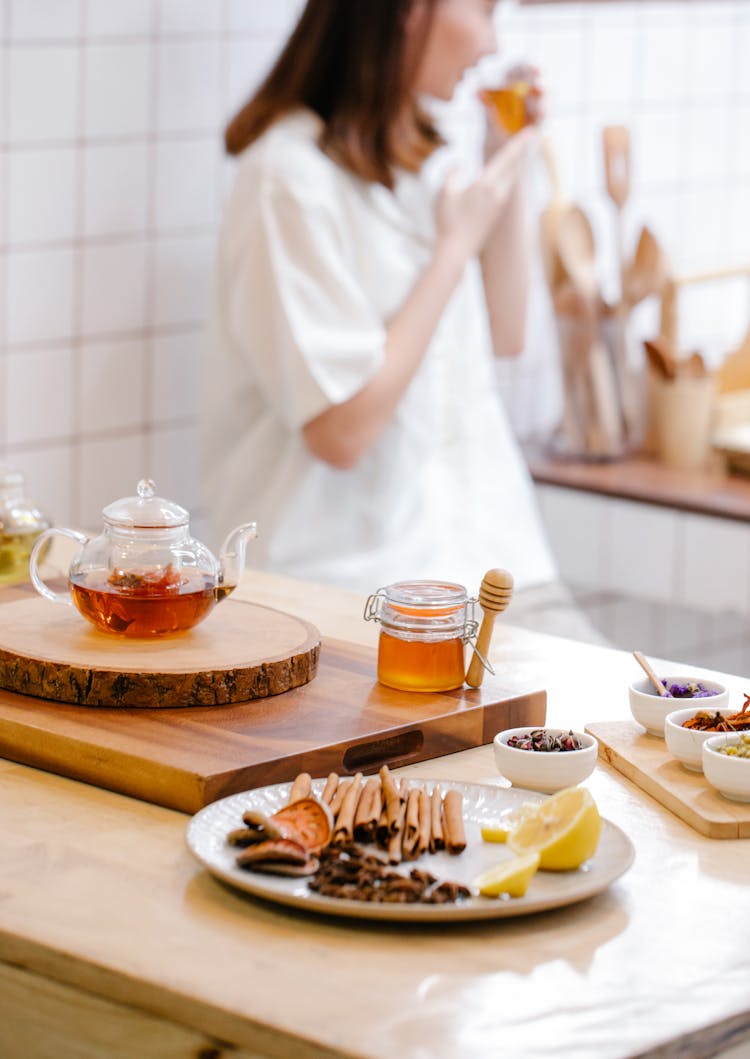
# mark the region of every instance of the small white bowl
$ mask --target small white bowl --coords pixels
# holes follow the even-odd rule
[[[591,774],[595,766],[598,752],[598,741],[588,733],[572,732],[582,746],[581,750],[559,751],[538,751],[521,749],[508,745],[508,741],[515,736],[525,735],[540,729],[527,726],[498,732],[494,738],[494,751],[496,764],[499,772],[510,781],[512,785],[545,793],[551,793],[564,788],[577,785]],[[545,727],[544,730],[554,736],[565,736],[571,730]]]
[[[740,733],[715,733],[704,742],[702,749],[702,761],[705,778],[722,795],[729,800],[750,803],[750,758],[732,756],[719,752],[718,747],[740,743]]]
[[[700,681],[706,688],[714,690],[718,693],[710,697],[695,699],[660,696],[647,677],[630,685],[629,698],[631,713],[635,719],[649,734],[663,738],[665,734],[665,719],[668,714],[681,706],[696,703],[696,711],[705,703],[707,708],[722,710],[728,703],[728,689],[723,685],[710,679],[681,676],[670,676],[665,678],[668,684],[695,682]]]
[[[695,700],[691,706],[676,710],[666,716],[665,723],[665,738],[668,750],[690,771],[702,772],[702,746],[708,738],[717,734],[717,731],[703,731],[683,727],[683,722],[704,710],[711,713],[718,712],[723,715],[729,715],[736,711],[727,707],[716,711],[713,706],[699,705],[703,703],[710,704],[714,702],[713,698]]]

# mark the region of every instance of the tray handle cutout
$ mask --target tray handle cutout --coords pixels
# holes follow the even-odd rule
[[[361,743],[348,747],[343,756],[343,764],[346,771],[350,773],[374,770],[385,764],[393,764],[396,760],[400,764],[405,764],[407,759],[419,754],[424,744],[424,733],[419,728],[387,738]]]

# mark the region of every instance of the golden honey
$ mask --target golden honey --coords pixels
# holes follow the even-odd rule
[[[464,645],[461,637],[433,642],[405,641],[381,631],[379,639],[377,678],[381,684],[398,689],[425,692],[438,692],[460,687],[464,681]]]
[[[474,623],[467,621],[467,600],[465,587],[451,583],[428,581],[399,582],[380,590],[368,599],[365,618],[379,621],[381,628],[379,639],[377,676],[381,684],[400,690],[423,692],[442,692],[463,686],[465,673],[464,642]]]

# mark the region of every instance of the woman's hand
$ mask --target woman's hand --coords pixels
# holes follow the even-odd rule
[[[477,179],[467,186],[459,187],[456,172],[449,174],[438,198],[436,207],[437,251],[457,255],[463,264],[481,251],[489,234],[508,204],[522,176],[530,147],[535,138],[535,131],[531,127],[520,132],[502,144],[488,160]]]

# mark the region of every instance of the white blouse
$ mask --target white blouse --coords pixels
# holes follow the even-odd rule
[[[352,470],[337,470],[313,457],[304,446],[300,428],[328,407],[355,394],[377,370],[383,359],[386,323],[399,308],[429,258],[434,237],[433,194],[426,175],[401,174],[395,192],[361,180],[328,158],[318,147],[319,119],[307,111],[281,120],[241,155],[220,235],[206,374],[206,414],[203,426],[204,484],[214,547],[235,524],[256,519],[260,533],[248,558],[252,566],[369,592],[396,580],[433,577],[461,582],[475,593],[485,570],[499,565],[512,571],[518,588],[555,579],[556,571],[542,531],[529,476],[499,401],[479,267],[472,262],[446,309],[424,359],[386,431]]]

